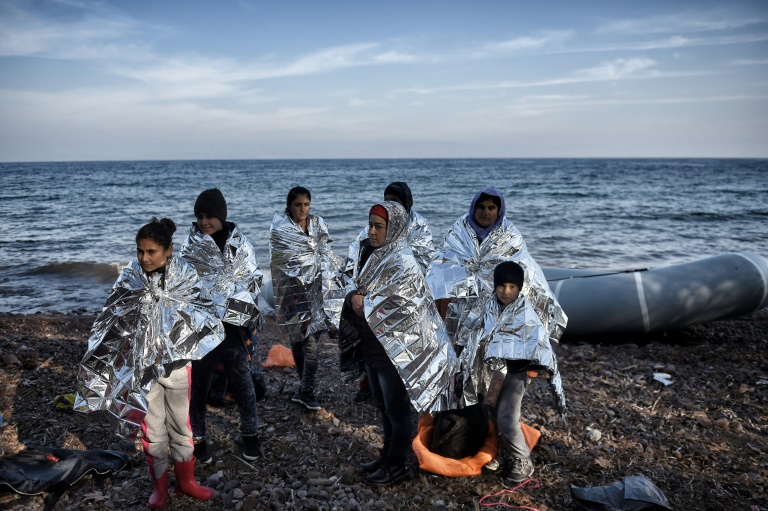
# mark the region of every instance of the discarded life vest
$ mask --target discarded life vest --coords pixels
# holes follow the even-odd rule
[[[418,459],[420,469],[440,475],[455,477],[475,476],[481,474],[483,466],[498,455],[498,443],[497,434],[492,422],[488,422],[488,432],[483,444],[475,455],[459,459],[445,457],[430,451],[431,439],[434,429],[433,418],[429,413],[425,413],[420,416],[418,424],[418,433],[411,445]],[[521,426],[527,446],[532,450],[540,438],[541,432],[521,422]]]
[[[45,509],[53,509],[58,498],[69,488],[90,471],[101,475],[119,471],[127,464],[128,456],[124,453],[111,450],[73,450],[48,447],[30,447],[12,456],[0,459],[0,492],[6,486],[16,493],[27,495],[35,495],[48,492]]]

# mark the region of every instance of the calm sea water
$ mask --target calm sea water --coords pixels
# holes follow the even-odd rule
[[[184,161],[138,161],[55,163],[0,163],[0,216],[6,229],[0,239],[0,312],[74,311],[94,312],[100,309],[122,265],[135,256],[134,233],[152,216],[168,216],[178,223],[175,244],[179,249],[193,220],[194,199],[203,188],[220,187],[228,202],[229,216],[255,244],[262,267],[268,266],[268,231],[274,213],[283,210],[286,192],[299,184],[312,190],[312,212],[325,218],[335,240],[334,251],[342,256],[366,222],[369,206],[382,198],[384,188],[392,181],[407,181],[414,194],[414,208],[428,219],[437,243],[454,221],[466,211],[477,189],[494,185],[506,195],[509,218],[519,227],[539,265],[619,270],[660,266],[728,252],[752,251],[768,257],[768,160],[560,159],[512,159],[416,160]]]

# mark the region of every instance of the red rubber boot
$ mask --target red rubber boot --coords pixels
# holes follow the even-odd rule
[[[163,509],[166,506],[168,497],[168,489],[169,485],[168,480],[168,474],[167,469],[160,478],[155,478],[152,465],[150,463],[150,475],[153,481],[153,491],[148,502],[148,507],[153,510]]]
[[[176,477],[176,495],[186,494],[197,500],[208,500],[212,498],[214,494],[213,490],[207,487],[201,486],[195,481],[194,476],[195,459],[193,456],[192,460],[185,462],[174,462]]]

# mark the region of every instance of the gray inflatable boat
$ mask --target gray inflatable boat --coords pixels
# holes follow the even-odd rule
[[[646,333],[677,329],[691,325],[750,313],[768,305],[768,259],[753,253],[729,253],[686,263],[641,270],[616,271],[582,270],[555,268],[543,268],[550,286],[568,317],[566,335],[598,335],[624,333]]]
[[[547,281],[569,319],[564,333],[568,336],[648,333],[677,329],[692,325],[750,313],[768,305],[768,259],[754,253],[728,253],[691,262],[654,268],[619,271],[569,269],[549,267],[543,268]],[[267,314],[274,314],[274,300],[269,270],[265,272],[259,303],[260,309]]]

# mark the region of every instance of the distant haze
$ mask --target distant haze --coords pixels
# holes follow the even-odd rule
[[[317,1],[94,1],[0,0],[0,161],[162,160],[199,159],[552,157],[768,157],[768,1],[720,0],[620,2],[587,1],[389,1],[385,2]]]

